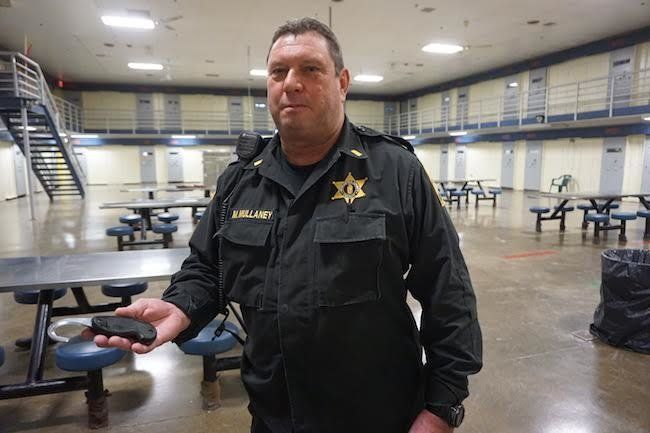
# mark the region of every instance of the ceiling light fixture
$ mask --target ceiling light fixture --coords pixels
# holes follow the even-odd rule
[[[254,104],[255,108],[266,108],[266,104],[264,103],[256,103]]]
[[[102,22],[107,26],[116,27],[137,29],[141,29],[150,30],[155,28],[155,24],[153,20],[146,18],[126,16],[110,16],[106,15],[101,17]]]
[[[32,126],[27,126],[27,131],[35,131],[38,129]],[[22,130],[23,130],[23,126],[17,126],[17,129]]]
[[[197,137],[194,135],[172,135],[171,138],[174,139],[194,139]]]
[[[467,135],[467,131],[451,131],[453,132],[449,132],[449,135],[454,137],[463,136]]]
[[[158,70],[158,71],[163,69],[163,65],[162,64],[152,63],[148,63],[128,62],[128,67],[135,70]]]
[[[357,74],[354,78],[354,80],[358,82],[375,83],[380,82],[382,81],[384,77],[379,75]]]
[[[508,87],[511,88],[515,88],[519,86],[520,85],[516,82],[512,82],[508,84]]]
[[[260,77],[265,77],[267,76],[267,72],[266,69],[252,69],[248,72],[251,76]]]
[[[407,136],[402,136],[403,139],[407,140],[411,140],[416,138],[416,136],[414,135],[405,135]]]
[[[99,136],[94,134],[72,134],[70,137],[74,139],[94,139],[99,138]]]
[[[451,44],[433,43],[428,44],[422,47],[422,51],[430,53],[441,54],[454,54],[463,51],[464,47],[457,45]]]
[[[642,120],[650,122],[650,116],[647,116],[642,118],[644,119]]]

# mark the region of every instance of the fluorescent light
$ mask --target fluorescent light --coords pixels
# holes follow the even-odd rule
[[[27,126],[26,130],[29,131],[35,131],[38,129],[32,126]],[[22,130],[23,130],[23,126],[17,126],[17,129]]]
[[[90,139],[99,138],[99,136],[95,134],[71,134],[71,136],[69,137],[76,139]]]
[[[164,69],[162,64],[152,63],[147,63],[129,62],[128,65],[129,68],[137,70],[160,70]]]
[[[249,72],[251,76],[264,77],[268,76],[267,75],[267,73],[266,69],[251,69]]]
[[[464,49],[462,46],[450,44],[432,43],[426,45],[421,50],[429,53],[444,54],[454,54],[463,51]]]
[[[194,135],[172,135],[171,139],[194,139],[197,137]]]
[[[463,136],[467,135],[467,131],[453,131],[448,133],[450,134],[448,135],[456,137],[457,136]]]
[[[515,88],[519,86],[520,85],[516,82],[512,82],[508,84],[508,87],[511,88]]]
[[[102,16],[101,19],[104,24],[108,26],[125,28],[144,29],[150,30],[155,28],[155,23],[151,19],[138,17],[122,16]]]
[[[643,117],[643,120],[646,121],[650,121],[650,116],[646,117]]]
[[[448,96],[444,98],[444,102],[449,102],[450,100],[450,96],[449,98]]]
[[[407,140],[411,140],[416,138],[416,136],[414,135],[405,135],[407,136],[402,136],[403,139]]]
[[[256,103],[254,104],[255,108],[266,108],[266,104],[264,103]]]
[[[377,75],[357,74],[354,78],[355,81],[362,82],[374,83],[379,82],[383,80],[383,76]]]
[[[62,132],[58,134],[60,135],[58,136],[62,137],[66,137],[67,135],[67,134]]]

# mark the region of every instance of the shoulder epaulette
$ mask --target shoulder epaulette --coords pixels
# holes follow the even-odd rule
[[[355,126],[354,127],[357,132],[362,135],[370,137],[379,138],[383,139],[392,143],[400,146],[411,152],[414,152],[413,145],[412,147],[411,143],[401,137],[385,134],[370,128],[363,126]]]

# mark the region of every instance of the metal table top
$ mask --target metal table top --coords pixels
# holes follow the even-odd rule
[[[174,248],[169,249],[104,252],[56,256],[22,257],[0,259],[0,292],[8,292],[18,290],[52,289],[125,282],[136,280],[145,281],[165,280],[180,269],[182,262],[189,254],[189,248]]]
[[[459,179],[440,179],[434,180],[434,182],[439,183],[456,183],[475,182],[479,182],[496,181],[496,179],[490,178],[461,178]]]
[[[650,196],[650,192],[645,193],[637,192],[626,192],[615,194],[605,194],[601,192],[565,192],[557,193],[542,192],[539,196],[546,198],[554,198],[562,200],[591,200],[589,199],[598,200],[606,200],[624,197],[641,197]]]
[[[122,208],[135,209],[140,209],[147,208],[151,209],[156,208],[191,207],[207,207],[211,199],[206,197],[184,197],[186,198],[172,199],[140,199],[128,201],[103,203],[100,207],[100,209]]]

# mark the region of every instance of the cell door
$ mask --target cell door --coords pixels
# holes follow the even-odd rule
[[[26,160],[22,152],[18,146],[14,144],[13,146],[14,158],[15,175],[16,187],[16,196],[19,197],[25,196],[27,192],[26,183]]]
[[[85,149],[75,149],[74,152],[80,167],[83,173],[87,180],[88,173],[86,156]]]
[[[181,132],[181,114],[180,95],[164,94],[164,112],[165,118],[164,127],[165,131],[172,132]]]
[[[527,103],[527,109],[526,118],[533,118],[538,115],[542,115],[545,113],[546,101],[546,93],[547,67],[529,71],[529,89]]]
[[[230,122],[229,129],[231,134],[239,134],[244,128],[244,120],[243,97],[228,97],[229,118]]]
[[[400,101],[399,106],[399,124],[400,134],[408,134],[409,107],[409,103],[408,99],[403,101]]]
[[[153,96],[152,94],[135,94],[136,102],[136,129],[141,132],[154,131],[154,119]]]
[[[409,110],[409,131],[412,133],[419,133],[418,115],[417,108],[417,100],[418,99],[414,98],[409,100],[409,106],[408,104]]]
[[[642,177],[642,181],[641,192],[643,193],[650,192],[650,137],[646,136],[645,143],[644,161]]]
[[[264,97],[253,97],[253,127],[256,132],[262,133],[266,133],[270,132],[271,128],[269,126],[269,118],[267,104],[267,99]]]
[[[457,88],[457,119],[456,123],[461,126],[462,130],[468,122],[468,114],[469,92],[469,88],[467,87]]]
[[[526,146],[526,163],[524,177],[524,190],[533,190],[540,191],[541,177],[542,151],[542,141],[527,141]]]
[[[508,188],[512,189],[514,184],[514,142],[504,142],[503,145],[502,166],[501,175],[501,186],[504,188]]]
[[[624,173],[625,153],[625,149],[626,141],[625,137],[609,137],[604,140],[602,161],[601,168],[600,192],[604,194],[614,194],[621,193]]]
[[[611,83],[613,83],[613,93],[608,93],[613,99],[613,108],[628,107],[631,96],[632,87],[633,61],[635,47],[634,46],[614,51],[610,53],[610,76],[612,79],[608,90],[611,91]]]
[[[183,182],[183,155],[181,149],[176,149],[172,148],[167,150],[168,176],[168,182],[173,183],[179,183]]]
[[[391,134],[399,134],[397,126],[397,102],[384,102],[384,132]]]
[[[455,168],[454,177],[457,179],[464,179],[466,175],[466,152],[467,150],[465,145],[456,145],[455,164]]]
[[[502,120],[518,120],[519,114],[519,89],[520,85],[518,76],[513,76],[505,78],[504,83],[505,87],[503,99],[503,105]]]
[[[443,180],[447,180],[448,178],[448,145],[441,145],[440,166],[440,179]]]
[[[140,146],[140,165],[141,183],[156,183],[156,167],[154,147],[152,146]]]
[[[451,102],[451,98],[448,91],[441,94],[441,123],[440,127],[446,130],[449,124],[450,119],[449,118],[450,114]]]

